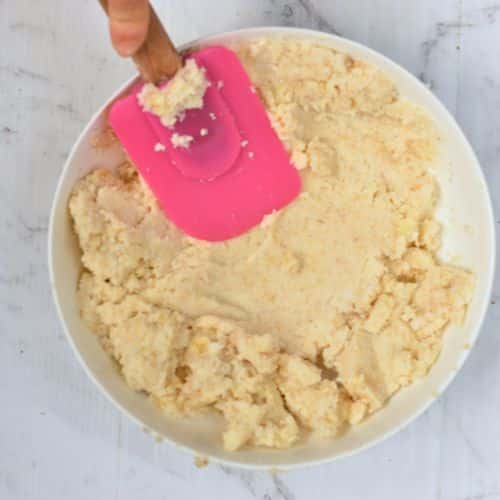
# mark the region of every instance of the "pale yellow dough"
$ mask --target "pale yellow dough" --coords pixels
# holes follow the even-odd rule
[[[216,244],[193,240],[179,232],[166,218],[131,166],[123,166],[115,173],[97,169],[77,184],[69,205],[83,253],[84,269],[78,293],[82,316],[122,368],[124,377],[133,389],[146,392],[169,414],[190,415],[210,410],[222,414],[227,424],[223,437],[225,448],[234,451],[245,445],[287,448],[311,431],[333,437],[382,407],[392,394],[426,374],[440,353],[444,329],[451,323],[462,323],[475,284],[471,273],[439,262],[435,255],[440,246],[440,225],[433,219],[439,190],[427,167],[437,160],[439,136],[429,116],[420,108],[400,97],[390,80],[376,68],[319,45],[289,40],[257,40],[236,48],[279,133],[301,172],[304,185],[302,196],[281,212],[268,215],[261,225],[239,238]]]
[[[193,59],[188,59],[185,64],[176,74],[167,86],[160,88],[153,84],[146,84],[138,95],[138,101],[144,110],[151,112],[159,117],[163,125],[170,127],[174,126],[178,120],[182,120],[186,111],[192,109],[201,109],[203,106],[203,98],[210,84],[206,77],[205,70],[199,67]]]

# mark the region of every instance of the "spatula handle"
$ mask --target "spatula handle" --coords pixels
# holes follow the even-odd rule
[[[164,79],[172,77],[183,66],[182,59],[171,41],[162,24],[152,6],[150,4],[150,21],[147,38],[144,43],[138,51],[133,57],[133,59],[145,81],[157,83]],[[106,12],[108,13],[108,0],[98,0]]]

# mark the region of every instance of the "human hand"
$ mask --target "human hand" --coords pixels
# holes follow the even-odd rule
[[[146,39],[150,20],[150,11],[149,0],[107,0],[111,37],[113,45],[118,53],[124,57],[131,57],[139,50]]]

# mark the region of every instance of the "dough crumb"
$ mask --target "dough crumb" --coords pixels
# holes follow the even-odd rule
[[[179,148],[188,149],[193,141],[194,141],[194,137],[189,135],[183,135],[176,133],[174,133],[171,138],[171,142],[174,147],[175,148]]]
[[[209,459],[205,457],[197,456],[195,458],[195,466],[199,469],[206,468],[209,464]]]

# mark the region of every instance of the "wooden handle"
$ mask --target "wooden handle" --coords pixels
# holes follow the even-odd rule
[[[164,79],[173,77],[183,64],[182,58],[171,41],[156,13],[150,4],[150,21],[147,38],[144,43],[138,51],[133,57],[133,59],[138,68],[140,73],[144,80],[148,82],[157,83]],[[98,0],[107,14],[108,10],[107,0]]]

